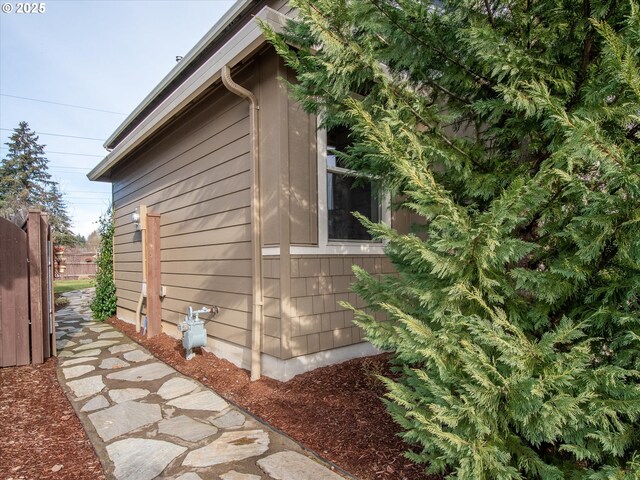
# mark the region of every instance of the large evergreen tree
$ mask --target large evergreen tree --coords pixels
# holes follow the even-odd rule
[[[52,230],[55,243],[72,245],[78,242],[71,230],[71,222],[63,196],[59,189],[58,183],[52,180],[48,170],[48,161],[45,155],[45,145],[39,144],[39,137],[29,127],[28,123],[23,121],[14,130],[7,143],[8,151],[7,155],[0,164],[0,215],[18,224],[22,224],[26,220],[28,208],[40,208],[50,214],[49,220]]]
[[[49,189],[46,193],[42,203],[43,207],[50,215],[50,223],[55,243],[67,245],[78,245],[82,240],[71,231],[71,219],[68,214],[66,204],[57,182],[52,182]]]
[[[325,127],[341,123],[352,128],[355,145],[342,155],[353,168],[376,177],[398,199],[397,206],[415,211],[426,220],[415,233],[405,235],[362,219],[376,238],[387,241],[386,251],[399,274],[377,279],[358,268],[355,289],[374,310],[386,311],[389,321],[381,323],[359,310],[356,318],[374,345],[393,351],[400,378],[386,381],[388,408],[416,449],[407,455],[431,470],[462,479],[640,478],[640,227],[640,13],[635,1],[576,0],[293,0],[300,14],[283,35],[265,32],[298,76],[290,91],[309,112],[323,113]]]

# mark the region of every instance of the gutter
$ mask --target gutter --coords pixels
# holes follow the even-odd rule
[[[251,201],[252,249],[252,300],[253,298],[251,361],[251,381],[259,380],[261,374],[261,355],[263,323],[264,319],[263,312],[264,299],[263,292],[262,255],[260,193],[260,181],[259,162],[260,158],[259,141],[259,107],[257,98],[253,93],[233,81],[229,64],[223,66],[221,73],[222,82],[229,91],[247,100],[250,104],[250,112],[252,164],[252,197]]]

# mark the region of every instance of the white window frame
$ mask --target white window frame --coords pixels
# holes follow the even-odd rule
[[[378,241],[368,240],[341,240],[328,238],[328,199],[327,174],[332,172],[340,174],[349,174],[350,170],[339,167],[328,167],[327,162],[327,129],[319,129],[317,133],[318,196],[318,232],[319,248],[327,251],[331,250],[337,253],[359,253],[384,254],[384,244]],[[391,223],[390,202],[390,195],[385,192],[379,197],[380,209],[380,221],[388,225]]]

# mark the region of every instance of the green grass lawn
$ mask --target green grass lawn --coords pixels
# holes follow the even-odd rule
[[[87,288],[95,286],[93,279],[81,279],[77,280],[62,280],[54,281],[54,294],[59,294],[71,291],[76,290]]]

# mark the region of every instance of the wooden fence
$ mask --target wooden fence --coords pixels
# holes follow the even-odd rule
[[[96,274],[96,251],[78,247],[66,247],[62,256],[56,256],[56,271],[55,275],[56,279],[66,280],[82,278],[95,278]],[[65,267],[64,272],[61,273],[57,264],[59,258],[64,258],[64,263]]]
[[[0,218],[0,367],[43,363],[45,359],[56,354],[55,333],[55,322],[53,304],[53,263],[51,234],[47,215],[37,210],[29,210],[27,221],[22,229],[7,220]]]

